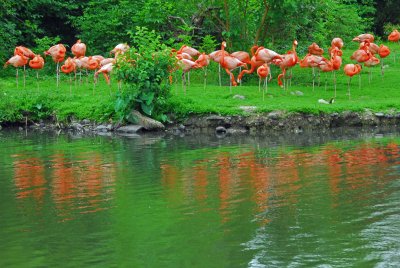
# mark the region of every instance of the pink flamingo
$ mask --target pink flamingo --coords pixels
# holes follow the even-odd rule
[[[57,89],[59,85],[59,63],[63,61],[65,56],[66,50],[66,49],[63,44],[57,44],[57,45],[50,47],[51,48],[44,52],[44,55],[51,55],[51,56],[53,60],[57,65],[56,67],[57,81]]]
[[[361,65],[357,64],[346,64],[344,67],[344,71],[347,76],[349,76],[348,86],[348,90],[349,100],[351,95],[350,92],[350,86],[351,80],[353,76],[360,73],[362,68]]]
[[[241,66],[245,67],[243,68],[247,68],[247,67],[246,63],[242,62],[236,58],[235,58],[231,56],[225,56],[224,51],[225,51],[226,43],[224,40],[221,45],[222,54],[221,59],[219,63],[224,70],[230,75],[230,92],[232,92],[232,85],[235,86],[237,86],[234,76],[231,71]]]
[[[4,69],[5,68],[9,65],[11,65],[16,68],[16,83],[18,89],[18,67],[22,67],[26,65],[28,62],[28,58],[23,55],[18,55],[20,54],[16,55],[15,55],[8,60],[4,65]]]
[[[268,92],[268,84],[267,77],[269,74],[271,80],[272,78],[272,76],[270,72],[270,67],[268,64],[264,63],[264,64],[259,67],[258,66],[257,73],[258,77],[259,75],[259,92],[261,89],[261,83],[262,79],[265,79],[264,83],[265,89],[265,91],[263,90],[263,102],[265,98],[264,95],[265,94],[264,92]]]

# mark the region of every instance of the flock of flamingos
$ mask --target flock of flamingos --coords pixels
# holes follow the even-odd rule
[[[343,42],[341,38],[334,38],[329,49],[329,58],[322,57],[324,50],[313,42],[308,48],[308,54],[300,61],[295,50],[298,44],[294,39],[292,49],[285,54],[281,54],[261,46],[253,46],[250,51],[251,55],[243,50],[232,53],[225,52],[226,42],[222,42],[221,49],[208,54],[202,53],[191,47],[183,45],[179,50],[172,49],[171,56],[176,58],[176,67],[170,72],[182,69],[182,82],[186,93],[186,76],[191,70],[196,69],[207,67],[211,60],[219,64],[220,70],[224,68],[230,77],[230,85],[236,86],[242,79],[245,74],[250,74],[256,71],[260,79],[259,88],[263,79],[265,88],[267,91],[267,76],[271,77],[270,64],[278,65],[282,71],[278,76],[278,83],[281,87],[286,89],[291,82],[291,68],[298,64],[303,68],[310,67],[313,71],[313,91],[315,83],[316,73],[320,71],[325,72],[333,72],[334,76],[335,98],[336,96],[336,80],[335,71],[339,70],[342,64],[342,52]],[[110,85],[109,75],[116,63],[117,56],[126,52],[130,46],[126,44],[119,44],[109,53],[115,56],[109,59],[99,55],[86,57],[86,45],[79,40],[70,48],[74,58],[68,57],[65,61],[66,49],[63,44],[58,44],[45,51],[44,55],[50,55],[57,66],[57,88],[59,84],[59,71],[68,74],[75,73],[79,70],[94,71],[94,80],[96,84],[99,73],[103,74],[108,84]],[[361,72],[361,63],[368,67],[374,66],[381,63],[381,71],[383,76],[383,59],[391,53],[386,45],[378,45],[374,43],[374,36],[370,34],[361,34],[352,40],[360,43],[359,48],[352,54],[351,59],[358,62],[354,64],[345,64],[343,71],[349,77],[348,88],[348,94],[350,99],[350,83],[353,76]],[[14,51],[14,56],[7,61],[4,66],[12,65],[17,68],[16,75],[17,85],[18,87],[18,67],[24,67],[24,87],[25,85],[25,66],[29,63],[30,68],[38,70],[44,67],[44,59],[40,54],[36,54],[24,46],[17,46]],[[389,41],[397,43],[400,39],[400,33],[397,29],[388,36]],[[232,69],[242,68],[236,80],[232,71]],[[221,75],[219,71],[219,82],[221,85]],[[205,69],[205,80],[206,85],[206,68]],[[64,62],[60,69],[58,66]],[[376,57],[378,54],[381,60]],[[170,79],[172,83],[172,74]]]

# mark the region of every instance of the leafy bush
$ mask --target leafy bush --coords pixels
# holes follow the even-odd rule
[[[135,32],[129,32],[135,46],[131,48],[128,52],[118,57],[115,72],[117,79],[124,82],[124,91],[118,95],[115,107],[116,113],[120,120],[133,120],[130,116],[131,109],[136,109],[159,120],[166,121],[166,117],[163,110],[166,100],[170,95],[170,91],[171,87],[168,80],[173,64],[173,57],[170,56],[170,49],[161,43],[161,38],[154,30],[150,31],[145,27],[137,27]]]

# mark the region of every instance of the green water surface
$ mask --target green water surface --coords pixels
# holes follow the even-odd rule
[[[397,133],[361,135],[356,129],[352,135],[294,134],[284,137],[234,137],[219,138],[210,136],[172,137],[79,137],[65,134],[61,135],[17,132],[0,132],[0,267],[400,267],[400,137]]]

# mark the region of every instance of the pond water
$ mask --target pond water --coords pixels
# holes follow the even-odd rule
[[[171,137],[80,137],[64,135],[0,131],[0,267],[392,267],[396,267],[400,262],[400,139],[398,132],[362,132],[356,129],[334,133],[308,133],[262,137],[232,137],[220,138],[209,136]]]

